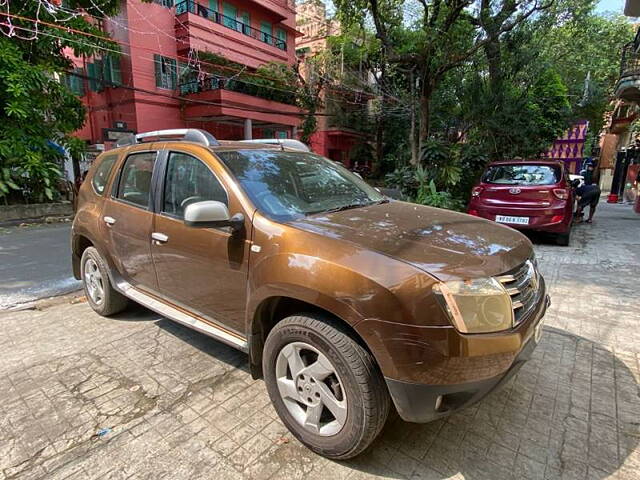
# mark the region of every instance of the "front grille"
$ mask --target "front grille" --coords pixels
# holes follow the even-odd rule
[[[496,278],[505,288],[511,297],[514,313],[514,326],[520,324],[536,306],[539,293],[539,283],[538,273],[532,261],[530,259],[518,267]]]

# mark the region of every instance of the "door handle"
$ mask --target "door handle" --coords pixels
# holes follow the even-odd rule
[[[102,218],[106,224],[110,226],[114,225],[116,223],[116,219],[113,219],[115,218],[108,216],[106,216]]]
[[[151,236],[152,240],[157,244],[161,244],[167,242],[169,238],[168,236],[162,233],[157,232],[153,232]]]

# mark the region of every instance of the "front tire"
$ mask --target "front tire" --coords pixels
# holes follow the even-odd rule
[[[114,289],[111,284],[107,265],[98,252],[94,247],[89,247],[84,250],[81,260],[81,274],[85,295],[90,306],[97,313],[103,316],[109,316],[117,313],[125,309],[128,303],[128,299]]]
[[[366,449],[377,436],[386,422],[390,405],[390,398],[382,376],[371,354],[347,333],[345,328],[333,319],[309,315],[287,317],[275,326],[266,339],[263,357],[263,371],[268,392],[274,406],[283,422],[296,438],[316,453],[332,459],[348,459],[356,456]]]

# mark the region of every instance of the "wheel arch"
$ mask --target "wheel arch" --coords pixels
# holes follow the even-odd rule
[[[367,350],[370,351],[369,347],[350,322],[344,319],[340,314],[319,305],[293,296],[281,295],[266,297],[259,303],[254,312],[249,329],[249,359],[251,375],[255,379],[262,378],[262,359],[264,344],[269,332],[283,319],[296,314],[309,314],[332,319],[339,325],[342,330]]]
[[[82,256],[85,250],[90,247],[95,247],[95,243],[88,237],[82,234],[78,234],[73,236],[72,241],[72,267],[74,278],[80,281],[81,277],[81,266],[80,264]]]

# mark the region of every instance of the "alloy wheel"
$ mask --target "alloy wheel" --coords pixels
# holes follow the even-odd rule
[[[84,279],[87,291],[91,299],[96,305],[100,305],[104,299],[104,286],[102,276],[98,266],[94,259],[88,258],[85,263],[84,270]]]
[[[285,406],[294,419],[308,431],[323,436],[331,436],[339,433],[346,423],[348,407],[343,384],[333,365],[326,356],[313,346],[303,342],[293,342],[284,346],[277,355],[276,362],[276,377],[278,390]]]

